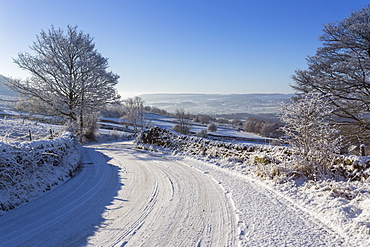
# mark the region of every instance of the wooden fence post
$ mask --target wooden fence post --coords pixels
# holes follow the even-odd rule
[[[360,156],[366,156],[366,145],[365,144],[361,144],[360,147]]]
[[[32,141],[31,129],[30,131],[30,129],[28,130],[29,136],[30,141]]]

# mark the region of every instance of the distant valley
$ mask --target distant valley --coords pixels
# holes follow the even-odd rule
[[[166,111],[173,112],[177,109],[183,108],[184,110],[194,114],[207,114],[211,115],[222,114],[243,113],[256,114],[263,114],[276,113],[278,104],[281,102],[289,102],[290,98],[296,95],[293,94],[144,94],[138,96],[144,100],[145,100],[145,105],[155,106]]]
[[[15,94],[15,92],[14,91],[10,89],[5,86],[4,85],[6,81],[6,77],[5,77],[1,75],[0,76],[0,95],[14,96]]]
[[[144,100],[146,105],[154,106],[169,112],[175,112],[175,110],[183,108],[186,111],[193,114],[199,114],[216,115],[240,113],[253,114],[269,114],[277,112],[277,107],[280,102],[289,102],[289,99],[295,95],[293,94],[143,94],[138,96]],[[2,95],[2,99],[14,96],[15,92],[5,87],[4,85],[6,78],[0,74],[0,95]]]

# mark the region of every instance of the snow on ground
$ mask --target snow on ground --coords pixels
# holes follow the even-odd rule
[[[244,142],[254,142],[251,140],[257,140],[260,144],[262,140],[267,140],[270,138],[262,137],[251,133],[243,132],[245,131],[240,131],[234,128],[222,126],[218,126],[216,132],[209,132],[209,134],[220,137],[230,137],[235,138],[250,139]],[[148,125],[152,127],[157,126],[164,129],[172,129],[177,123],[176,118],[170,117],[161,116],[153,114],[147,114]],[[115,128],[119,129],[126,125],[118,124],[122,121],[118,118],[108,118],[100,118],[105,122],[101,122],[101,124]],[[202,130],[207,130],[207,125],[191,122],[190,123],[190,131],[194,133],[198,133]]]
[[[250,139],[265,139],[265,138],[254,134],[248,133],[231,128],[223,127],[218,126],[218,128],[216,132],[210,132],[212,135],[230,137],[236,137]],[[177,124],[175,118],[153,118],[150,122],[152,126],[157,126],[161,128],[170,129],[172,129],[175,124]],[[190,131],[195,133],[199,133],[201,130],[206,129],[207,131],[207,125],[204,125],[196,123],[192,123],[191,126]]]
[[[152,154],[146,151],[140,151],[132,147],[132,142],[112,142],[91,145],[83,151],[83,171],[68,182],[42,197],[7,213],[0,217],[0,246],[16,246],[26,244],[32,246],[71,246],[204,246],[368,246],[368,239],[357,239],[348,234],[341,235],[334,227],[329,227],[313,216],[310,208],[302,206],[288,194],[280,192],[282,187],[270,185],[261,182],[256,178],[223,168],[219,162],[227,161],[202,160],[182,154]],[[329,213],[328,218],[336,216]],[[308,197],[306,202],[313,199]]]
[[[66,133],[60,137],[52,140],[43,140],[28,142],[6,144],[0,142],[0,215],[6,212],[2,210],[9,210],[21,204],[29,201],[42,195],[53,188],[57,185],[62,183],[70,178],[79,166],[80,158],[79,146],[70,133]]]
[[[277,184],[269,180],[262,181],[252,174],[241,174],[240,171],[227,169],[233,166],[229,160],[209,159],[181,154],[157,154],[153,155],[133,149],[129,142],[113,142],[89,147],[85,153],[84,167],[81,174],[37,200],[11,211],[0,217],[0,246],[35,245],[70,245],[105,246],[110,245],[143,246],[148,244],[162,246],[168,245],[208,246],[370,246],[370,187],[368,183],[354,182],[333,183],[329,181],[319,183],[293,184],[289,183]],[[15,128],[8,120],[0,119],[0,125]],[[27,132],[29,127],[25,124],[20,132]],[[17,131],[7,132],[7,140]],[[185,166],[196,168],[197,173],[188,170]],[[48,132],[50,126],[45,125],[43,133]],[[170,121],[163,121],[162,125],[169,125]],[[211,201],[211,196],[219,199]],[[38,122],[37,127],[44,126]]]
[[[90,146],[83,151],[83,163],[84,167],[78,175],[65,184],[35,201],[7,213],[0,217],[0,246],[237,246],[238,241],[237,224],[233,207],[227,195],[213,180],[202,173],[185,165],[138,151],[132,148],[132,143],[124,142],[114,142]]]
[[[91,145],[83,150],[83,168],[80,174],[41,198],[14,210],[0,217],[0,246],[177,246],[347,246],[339,236],[280,196],[257,183],[208,163],[183,156],[156,155],[134,149],[131,142],[111,142],[102,144]]]
[[[328,181],[300,183],[297,181],[292,181],[285,183],[278,183],[272,180],[262,180],[253,173],[248,172],[244,169],[239,169],[237,165],[228,159],[210,158],[186,154],[177,151],[171,154],[171,151],[161,148],[157,148],[152,146],[150,150],[154,150],[169,159],[173,159],[201,170],[221,182],[225,189],[232,193],[232,197],[239,211],[243,211],[244,218],[250,220],[251,215],[260,221],[270,218],[271,227],[274,228],[274,224],[276,220],[273,215],[257,212],[249,209],[251,203],[259,206],[260,210],[264,211],[264,205],[269,205],[276,210],[275,206],[279,200],[282,204],[288,205],[294,212],[298,212],[306,216],[297,216],[299,219],[303,217],[322,226],[329,233],[333,233],[337,236],[341,236],[343,239],[335,237],[334,243],[330,241],[330,246],[370,246],[370,186],[368,182],[340,182]],[[253,194],[246,196],[254,199],[243,199],[247,192],[249,187],[257,187],[259,191],[269,195],[270,202],[264,201],[259,198],[254,197]],[[269,223],[260,227],[270,228]],[[283,213],[276,217],[285,217]],[[297,243],[291,246],[302,246]],[[246,232],[250,231],[249,227],[247,226]],[[248,238],[253,234],[248,234]]]
[[[230,195],[235,205],[239,220],[239,224],[241,232],[241,246],[351,246],[357,246],[351,244],[345,243],[345,239],[299,208],[295,206],[295,204],[266,187],[258,181],[242,175],[218,167],[213,164],[188,157],[178,157],[171,157],[182,163],[200,170],[220,183]]]
[[[267,138],[263,137],[253,134],[242,131],[239,131],[234,129],[223,127],[218,127],[216,132],[212,132],[212,134],[222,136],[227,136],[244,138],[251,139],[265,139]]]
[[[17,141],[30,141],[29,132],[31,132],[32,140],[49,139],[50,135],[50,129],[55,137],[60,133],[62,128],[61,126],[42,123],[25,119],[15,119],[4,117],[6,118],[0,118],[0,142],[9,143]]]

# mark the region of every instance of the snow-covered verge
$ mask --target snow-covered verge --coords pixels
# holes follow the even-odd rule
[[[196,159],[200,159],[214,164],[218,167],[240,174],[248,179],[260,181],[262,185],[268,187],[289,200],[298,207],[310,214],[347,239],[352,239],[357,245],[363,243],[370,243],[370,165],[370,157],[346,156],[339,156],[331,168],[332,172],[326,180],[312,181],[303,176],[301,171],[292,165],[292,155],[287,147],[263,145],[237,144],[225,142],[213,141],[197,137],[183,135],[170,131],[157,128],[153,128],[140,135],[135,144],[138,148],[165,153],[193,155]]]
[[[54,186],[63,182],[70,178],[79,165],[80,161],[80,152],[79,145],[76,141],[71,133],[65,133],[58,138],[51,140],[42,140],[30,142],[20,142],[8,143],[0,142],[0,214],[7,210],[11,209],[20,204],[40,195]]]

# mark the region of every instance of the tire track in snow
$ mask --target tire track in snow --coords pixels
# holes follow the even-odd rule
[[[213,180],[196,170],[178,163],[135,150],[126,149],[122,143],[121,149],[114,144],[102,145],[101,151],[119,161],[116,165],[127,171],[126,183],[118,194],[118,198],[125,198],[127,202],[115,201],[117,207],[119,203],[125,209],[121,211],[108,211],[105,217],[111,219],[120,216],[120,220],[111,221],[105,226],[98,230],[95,235],[89,239],[89,245],[94,246],[196,246],[237,246],[235,233],[236,229],[235,218],[230,204],[221,188]],[[156,185],[158,189],[156,199],[151,201],[155,204],[152,210],[143,219],[139,216],[147,204],[151,189]],[[119,232],[124,229],[131,229],[131,234],[123,234]],[[142,223],[138,226],[134,226],[133,222],[139,218]],[[115,232],[114,236],[111,232]]]
[[[261,186],[261,182],[252,179],[230,170],[213,165],[207,162],[186,157],[179,162],[188,165],[206,173],[221,183],[233,200],[238,218],[238,224],[240,228],[240,240],[242,246],[348,246],[343,243],[343,239],[337,234],[297,207],[290,202],[273,191]],[[172,157],[174,159],[179,159]]]
[[[81,172],[74,178],[40,198],[32,202],[7,213],[0,217],[0,246],[161,246],[237,246],[235,217],[234,211],[222,188],[210,178],[196,170],[178,163],[132,149],[130,144],[120,143],[110,143],[92,146],[84,150],[94,164],[85,164]]]

